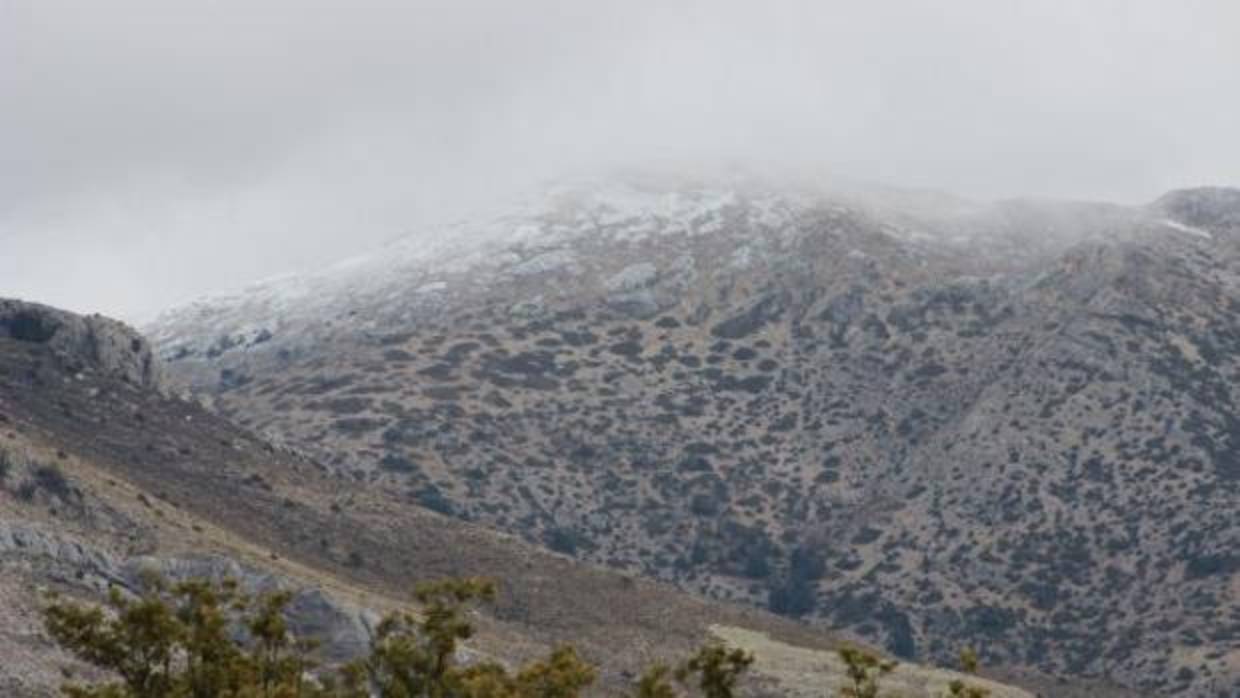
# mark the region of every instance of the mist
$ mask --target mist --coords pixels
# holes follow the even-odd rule
[[[437,221],[465,216],[553,179],[623,167],[750,167],[939,189],[974,198],[1040,196],[1141,203],[1182,185],[1236,184],[1240,149],[1240,3],[1173,0],[879,2],[583,2],[458,0],[439,2],[322,1],[0,0],[0,294],[137,320],[168,306],[264,277],[325,264]]]

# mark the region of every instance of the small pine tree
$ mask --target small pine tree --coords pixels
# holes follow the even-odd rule
[[[883,660],[876,655],[854,647],[844,647],[837,652],[846,665],[846,674],[851,685],[845,686],[840,693],[843,698],[878,698],[881,678],[892,671],[898,663],[891,660]]]
[[[740,649],[732,649],[720,644],[708,644],[700,649],[694,656],[684,662],[676,673],[677,679],[684,684],[696,678],[697,686],[706,698],[732,698],[735,694],[736,686],[740,678],[754,662],[753,655]]]
[[[573,648],[565,646],[557,649],[546,659],[528,665],[518,673],[515,680],[519,695],[524,696],[544,698],[577,698],[583,690],[592,684],[597,676],[595,670],[581,659]]]
[[[420,616],[407,611],[396,611],[384,618],[377,627],[369,656],[344,668],[346,685],[357,695],[368,695],[367,691],[388,698],[423,696],[430,698],[447,698],[455,693],[462,676],[453,671],[455,654],[459,643],[472,637],[475,628],[464,618],[468,604],[495,599],[496,588],[493,582],[480,579],[461,579],[419,585],[413,596],[423,607]]]
[[[961,670],[969,674],[975,674],[978,672],[980,663],[979,658],[975,650],[971,647],[966,647],[961,651],[959,659]]]
[[[670,681],[672,671],[667,665],[660,663],[655,663],[647,669],[638,682],[634,698],[678,698],[677,694]]]
[[[346,667],[343,671],[342,695],[346,698],[377,696],[382,698],[576,698],[595,681],[596,671],[570,647],[559,647],[545,659],[531,663],[514,674],[496,662],[481,662],[466,666],[457,665],[456,658],[460,643],[472,637],[475,629],[465,616],[471,604],[494,601],[497,586],[488,579],[444,580],[422,585],[415,590],[414,597],[421,606],[420,614],[399,611],[389,615],[378,626],[369,656]]]
[[[654,663],[639,679],[634,698],[681,698],[673,684],[672,679],[685,688],[696,689],[705,698],[735,698],[738,682],[754,661],[753,655],[740,649],[729,648],[721,644],[711,643],[702,647],[691,657],[680,664],[674,671],[664,663]]]
[[[241,593],[234,582],[187,581],[172,585],[156,575],[145,575],[139,596],[128,596],[113,588],[102,608],[52,596],[44,612],[45,627],[54,640],[82,660],[116,675],[119,679],[94,686],[65,685],[64,693],[71,698],[214,698],[222,695],[238,698],[276,698],[317,695],[313,687],[303,685],[303,674],[309,666],[283,621],[283,611],[290,598],[285,592],[252,598]],[[249,638],[237,639],[233,631],[241,626],[249,630]]]
[[[968,684],[962,680],[957,679],[951,681],[948,686],[948,693],[944,694],[942,698],[988,698],[991,692],[987,689],[977,686]],[[959,661],[961,670],[968,674],[976,674],[979,668],[979,659],[977,653],[971,647],[966,647],[960,652]]]

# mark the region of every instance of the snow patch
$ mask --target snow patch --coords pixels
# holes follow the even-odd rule
[[[421,285],[414,291],[415,295],[419,295],[441,293],[446,290],[448,286],[446,282],[442,281],[436,281]]]
[[[656,266],[648,261],[627,266],[605,282],[605,287],[609,292],[618,293],[634,291],[652,286],[656,282],[658,274]]]
[[[1210,232],[1169,219],[1163,219],[1161,224],[1174,230],[1207,239],[1213,239],[1213,235]]]

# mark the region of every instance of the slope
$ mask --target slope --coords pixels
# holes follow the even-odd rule
[[[319,274],[261,286],[171,312],[149,328],[177,381],[242,423],[299,446],[370,491],[526,538],[554,550],[721,599],[748,603],[850,630],[903,657],[947,661],[960,644],[981,645],[986,663],[1179,695],[1224,695],[1240,681],[1240,581],[1235,399],[1240,301],[1240,194],[1231,190],[1178,191],[1147,207],[1028,200],[985,205],[900,193],[792,191],[750,184],[610,182],[563,190],[509,216],[453,229],[473,242],[426,251],[412,240]]]
[[[0,683],[12,694],[37,695],[85,669],[53,648],[38,629],[38,590],[51,589],[88,597],[113,584],[132,588],[142,570],[153,568],[173,576],[234,576],[256,589],[279,583],[301,590],[292,607],[298,629],[325,638],[327,659],[343,659],[364,649],[377,614],[401,604],[413,582],[446,576],[487,575],[503,580],[503,594],[493,613],[480,619],[483,630],[472,650],[514,662],[542,653],[555,644],[570,642],[603,668],[604,687],[615,690],[652,658],[676,656],[715,634],[745,629],[825,659],[836,639],[764,613],[700,601],[659,585],[598,569],[408,505],[402,499],[333,474],[310,458],[260,439],[192,402],[168,395],[158,371],[134,370],[150,352],[142,339],[117,323],[98,318],[81,318],[40,306],[7,301],[0,303],[0,517],[0,590],[6,621],[0,636],[0,653],[7,657]],[[927,695],[950,675],[908,666],[900,677]],[[807,666],[799,680],[828,684],[838,678],[836,666]],[[779,675],[770,674],[759,685],[782,692]],[[997,695],[1017,697],[1030,694],[996,685]],[[47,331],[24,332],[33,322]]]

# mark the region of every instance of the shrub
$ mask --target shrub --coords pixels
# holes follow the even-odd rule
[[[56,496],[63,500],[68,500],[74,495],[74,491],[68,479],[56,465],[41,465],[34,470],[32,480],[36,487]]]
[[[844,661],[849,684],[842,689],[841,694],[842,698],[878,698],[880,679],[892,671],[897,664],[893,661],[886,661],[873,654],[857,648],[845,647],[838,651],[840,658]]]
[[[576,698],[595,681],[597,671],[568,646],[557,647],[548,656],[513,671],[492,660],[463,665],[458,662],[460,643],[473,637],[472,606],[493,601],[498,590],[493,581],[477,578],[446,580],[419,585],[414,593],[420,612],[396,611],[385,617],[375,629],[368,655],[333,670],[318,670],[307,657],[314,644],[294,637],[284,617],[291,595],[283,590],[252,598],[240,592],[235,582],[186,581],[171,586],[160,577],[150,576],[137,598],[112,590],[103,608],[51,596],[44,610],[45,626],[54,640],[81,659],[112,674],[115,678],[93,686],[67,685],[64,692],[72,698],[166,698],[170,696],[221,696],[281,698],[404,698],[419,696],[442,698]],[[673,684],[707,698],[733,698],[754,657],[741,650],[711,643],[673,669],[657,663],[644,674],[636,687],[636,698],[678,698],[683,695]]]

